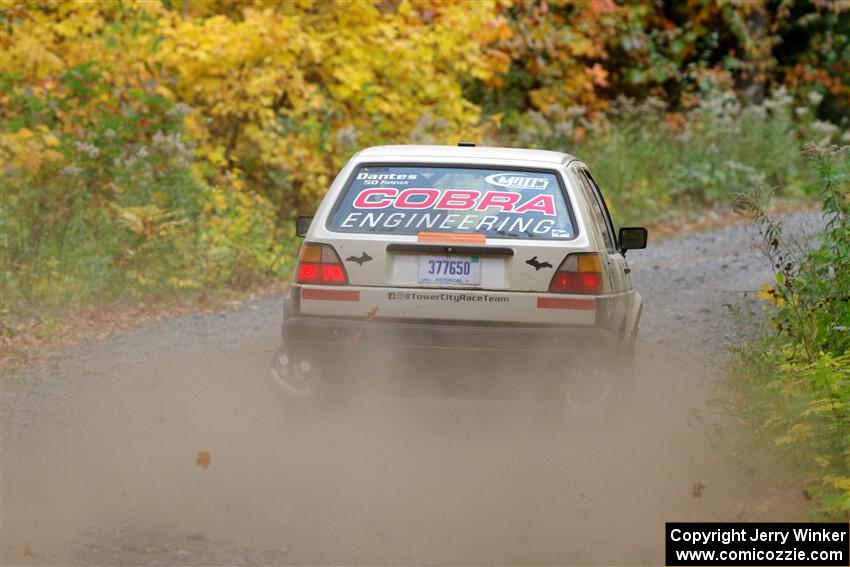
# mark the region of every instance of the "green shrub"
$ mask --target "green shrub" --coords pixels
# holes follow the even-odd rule
[[[158,94],[139,91],[105,94],[106,84],[95,64],[85,64],[62,75],[71,95],[62,98],[11,88],[15,77],[3,76],[0,87],[14,93],[12,120],[3,121],[2,202],[0,206],[0,276],[3,317],[30,317],[46,311],[60,311],[80,305],[131,299],[167,298],[220,288],[242,289],[267,279],[286,274],[292,250],[276,221],[274,211],[268,201],[248,191],[239,178],[212,188],[196,174],[193,150],[182,135],[182,123],[187,107],[171,104]],[[77,116],[72,131],[59,130],[58,111]]]
[[[584,108],[554,109],[546,116],[531,111],[515,124],[517,145],[566,151],[587,161],[614,210],[615,219],[625,224],[648,222],[667,215],[717,205],[729,205],[741,188],[763,184],[782,187],[783,196],[799,197],[812,178],[800,155],[802,140],[814,138],[829,142],[839,134],[835,126],[814,120],[812,107],[794,107],[792,98],[781,88],[760,104],[742,104],[730,93],[707,92],[687,113],[669,113],[665,102],[652,98],[639,102],[622,98],[612,103],[605,116],[589,121]]]
[[[730,406],[737,415],[754,426],[756,431],[792,457],[804,473],[809,489],[818,505],[818,513],[824,517],[850,519],[850,147],[823,147],[808,143],[803,152],[815,166],[819,182],[807,189],[822,202],[826,225],[818,247],[809,251],[784,230],[783,224],[767,215],[760,192],[739,197],[739,207],[758,221],[766,252],[775,269],[774,283],[766,285],[759,295],[769,303],[768,314],[760,333],[751,341],[736,349],[729,383],[733,390]]]

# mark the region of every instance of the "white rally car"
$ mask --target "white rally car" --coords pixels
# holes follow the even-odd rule
[[[617,234],[604,200],[586,165],[576,157],[551,151],[476,147],[463,143],[459,146],[381,146],[362,150],[342,169],[313,217],[299,217],[297,235],[305,237],[284,309],[283,344],[274,361],[272,375],[289,396],[304,397],[344,390],[355,377],[406,374],[413,380],[435,372],[455,381],[474,374],[487,381],[501,379],[530,386],[543,383],[554,396],[564,392],[570,403],[598,403],[627,381],[633,371],[636,339],[643,300],[633,288],[625,252],[646,246],[647,232],[642,228],[621,228]]]

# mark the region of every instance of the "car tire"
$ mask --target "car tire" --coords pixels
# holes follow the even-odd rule
[[[296,409],[304,409],[317,406],[326,407],[339,399],[339,392],[332,388],[330,371],[331,365],[326,361],[310,359],[297,349],[288,348],[282,344],[275,352],[272,358],[270,366],[270,374],[271,382],[278,395],[287,406]]]
[[[636,368],[636,343],[632,339],[618,357],[615,354],[613,363],[604,363],[577,369],[569,379],[565,388],[564,397],[567,415],[579,417],[601,414],[622,414],[631,404],[634,391]]]
[[[616,393],[616,383],[614,377],[616,370],[609,365],[601,365],[597,367],[587,367],[575,370],[571,373],[564,386],[563,399],[567,415],[571,417],[580,417],[600,413],[610,406]]]

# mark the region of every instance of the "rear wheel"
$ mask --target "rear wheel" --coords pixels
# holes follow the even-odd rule
[[[618,413],[627,408],[632,398],[635,375],[635,343],[633,339],[618,357],[614,356],[614,360],[604,359],[578,364],[567,381],[564,393],[567,414],[574,416],[587,415],[604,412],[608,413],[613,412]]]
[[[569,377],[565,386],[563,394],[568,415],[577,416],[596,413],[610,406],[616,394],[617,386],[615,374],[617,370],[609,365],[600,363],[599,366],[593,367],[589,365],[574,370]]]
[[[281,345],[277,350],[272,358],[270,371],[272,382],[282,399],[289,405],[303,407],[328,404],[330,400],[339,398],[339,393],[332,388],[330,371],[332,366],[327,360],[320,360],[316,357],[311,356],[305,350]]]

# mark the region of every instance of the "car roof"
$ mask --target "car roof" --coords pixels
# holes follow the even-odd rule
[[[391,158],[396,159],[401,157],[412,158],[464,158],[472,161],[481,160],[511,160],[543,162],[553,164],[565,164],[578,159],[569,154],[545,150],[496,147],[480,147],[437,145],[386,145],[366,148],[357,153],[355,157],[372,159]]]

